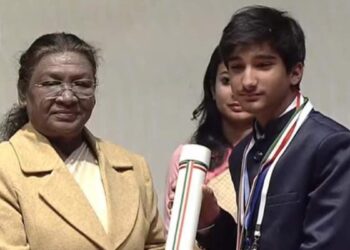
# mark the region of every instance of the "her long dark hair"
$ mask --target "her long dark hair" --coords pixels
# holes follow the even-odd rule
[[[26,96],[32,74],[36,66],[42,58],[46,55],[54,53],[71,52],[76,52],[85,56],[92,66],[95,79],[96,81],[97,61],[97,54],[96,49],[75,35],[61,32],[63,33],[54,33],[42,35],[34,41],[31,45],[21,56],[19,61],[20,67],[18,73],[18,77],[17,88],[19,104],[15,104],[6,114],[0,125],[0,141],[7,140],[21,128],[25,124],[29,121],[26,106]]]
[[[216,47],[212,54],[204,76],[203,85],[204,95],[202,100],[196,109],[192,112],[192,119],[195,120],[199,119],[198,127],[192,136],[190,141],[207,147],[212,151],[212,158],[210,166],[211,170],[222,164],[227,151],[227,147],[230,147],[230,144],[223,134],[222,123],[222,118],[214,100],[212,91],[215,89],[216,79],[218,67],[223,61],[221,55],[219,47]]]

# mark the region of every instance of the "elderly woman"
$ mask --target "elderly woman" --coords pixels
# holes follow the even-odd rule
[[[0,249],[64,250],[117,249],[133,250],[142,249],[164,249],[164,240],[162,224],[157,209],[157,203],[149,170],[143,158],[120,147],[95,137],[85,127],[95,105],[96,73],[97,66],[95,49],[73,34],[54,33],[40,36],[20,58],[20,64],[18,84],[19,105],[11,109],[1,127],[3,141],[0,146]]]

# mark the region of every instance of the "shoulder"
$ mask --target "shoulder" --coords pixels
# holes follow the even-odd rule
[[[329,163],[330,162],[334,162],[335,165],[340,165],[335,163],[341,161],[350,163],[350,132],[347,128],[330,118],[316,111],[312,111],[305,123],[301,128],[298,137],[300,148],[304,148],[304,154],[312,153],[314,155],[317,165],[321,166]]]
[[[313,128],[318,130],[319,131],[327,134],[328,133],[349,133],[349,130],[345,127],[329,117],[328,117],[317,111],[312,111],[309,116],[309,117],[306,122],[309,126],[313,126]]]
[[[8,141],[0,143],[0,193],[2,193],[3,192],[5,187],[9,190],[14,190],[16,186],[20,185],[21,181],[20,177],[23,176],[21,170],[17,156],[11,145]]]
[[[350,131],[344,126],[340,124],[334,120],[326,116],[321,113],[316,111],[312,111],[309,116],[305,123],[300,132],[300,136],[303,137],[305,142],[308,142],[309,145],[313,144],[317,144],[321,147],[326,148],[336,148],[335,146],[343,144],[349,144],[346,146],[350,146]]]
[[[177,179],[179,164],[180,155],[183,147],[183,144],[180,144],[173,152],[169,163],[168,174],[167,174],[168,176],[169,186],[171,181],[172,182]]]
[[[9,142],[10,141],[4,141],[0,143],[0,151],[1,155],[5,155],[3,154],[9,155],[13,153],[13,149],[12,151],[11,146]],[[1,157],[0,160],[4,158],[5,157]]]
[[[181,153],[183,146],[183,144],[180,144],[173,152],[171,158],[171,163],[178,163]]]
[[[18,163],[18,160],[15,152],[13,148],[10,143],[11,142],[5,141],[0,143],[0,156],[1,154],[0,161],[0,171],[2,172],[3,170],[9,174],[12,172],[14,164]],[[11,166],[11,171],[9,171],[10,169]]]
[[[179,144],[173,152],[173,155],[180,155],[181,152],[184,145],[185,144],[180,144],[180,146]]]

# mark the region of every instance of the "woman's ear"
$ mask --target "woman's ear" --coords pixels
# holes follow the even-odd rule
[[[299,62],[293,67],[290,73],[290,81],[292,86],[298,86],[300,83],[302,79],[304,66],[301,62]]]

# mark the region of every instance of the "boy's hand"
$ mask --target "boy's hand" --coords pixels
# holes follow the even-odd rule
[[[217,217],[219,216],[220,212],[220,208],[217,202],[217,200],[213,191],[209,186],[203,185],[202,188],[202,203],[201,208],[198,225],[198,229],[200,229],[213,225]]]

